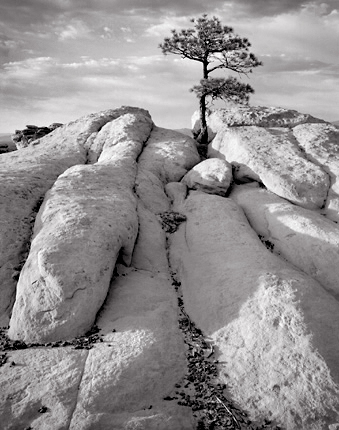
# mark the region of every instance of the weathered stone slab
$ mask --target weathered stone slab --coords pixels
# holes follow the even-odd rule
[[[101,127],[122,115],[129,113],[138,113],[150,118],[149,113],[141,109],[128,107],[117,108],[85,116],[64,126],[58,128],[49,134],[31,143],[28,147],[21,150],[1,155],[0,164],[1,203],[0,208],[0,241],[1,245],[0,256],[0,326],[7,326],[14,300],[16,285],[19,273],[27,257],[32,227],[36,213],[45,194],[59,176],[71,166],[85,164],[87,160],[91,142],[90,137],[96,136]],[[99,150],[97,156],[101,155]]]
[[[293,135],[288,129],[268,129],[253,126],[245,127],[227,128],[218,133],[210,145],[209,156],[223,158],[235,166],[234,176],[238,181],[245,182],[249,180],[261,181],[270,191],[300,206],[311,209],[321,208],[325,203],[330,184],[328,174],[317,165],[306,159],[299,148]]]
[[[232,200],[197,192],[191,192],[185,203],[181,205],[180,211],[187,216],[187,220],[174,235],[170,248],[171,264],[181,280],[186,311],[201,330],[215,341],[221,381],[225,382],[234,398],[254,419],[268,416],[284,428],[313,429],[338,422],[339,416],[339,368],[337,359],[339,352],[339,333],[332,327],[339,327],[339,303],[314,280],[267,250],[249,225],[242,211]]]
[[[253,229],[266,241],[274,247],[274,251],[306,273],[310,275],[339,300],[339,228],[336,224],[322,216],[317,212],[308,210],[294,205],[263,189],[254,189],[244,185],[235,187],[232,191],[231,197],[244,211]]]
[[[165,272],[156,274],[146,271],[120,267],[117,272],[121,274],[114,280],[108,297],[97,323],[102,330],[104,343],[90,350],[79,391],[79,398],[70,429],[113,428],[117,430],[133,427],[132,422],[138,423],[138,429],[152,429],[171,430],[175,428],[194,430],[195,426],[190,408],[179,407],[175,401],[163,400],[166,396],[173,395],[175,389],[174,384],[184,376],[185,362],[183,342],[177,326],[176,307],[175,297],[169,276]]]
[[[146,208],[139,198],[137,207],[138,213],[139,226],[138,237],[133,252],[132,264],[134,268],[148,270],[154,272],[168,272],[168,262],[166,254],[166,238],[164,230],[162,228],[156,215]]]
[[[269,128],[272,127],[286,127],[291,128],[300,124],[309,123],[324,123],[324,121],[308,114],[304,114],[297,111],[278,107],[251,106],[245,105],[230,105],[227,108],[217,109],[213,111],[208,115],[207,120],[209,135],[209,139],[211,140],[219,130],[226,126],[234,127],[235,126],[257,126]],[[199,119],[199,112],[195,112],[192,118],[192,125],[193,133],[196,134],[200,128]]]
[[[175,383],[182,379],[186,371],[184,343],[177,324],[176,296],[169,273],[165,234],[155,214],[145,207],[142,200],[135,197],[133,189],[137,167],[135,161],[138,156],[137,144],[131,139],[124,139],[124,127],[117,126],[124,121],[122,116],[114,125],[114,130],[110,130],[108,125],[103,127],[103,134],[107,137],[98,153],[98,161],[95,165],[77,166],[68,170],[59,178],[47,196],[36,221],[31,253],[32,265],[26,264],[30,270],[41,265],[41,249],[35,257],[35,243],[40,237],[42,246],[50,244],[51,250],[50,264],[45,269],[51,272],[49,290],[57,286],[62,294],[69,287],[76,286],[74,276],[80,272],[81,289],[73,292],[67,316],[69,337],[73,329],[72,319],[77,310],[77,302],[83,311],[74,317],[78,325],[84,320],[84,314],[90,315],[98,297],[110,278],[105,274],[106,266],[111,270],[115,265],[116,249],[120,243],[119,261],[123,263],[117,266],[105,304],[96,320],[104,340],[88,352],[86,363],[81,362],[82,370],[77,393],[71,416],[67,415],[67,427],[73,430],[98,429],[116,429],[171,430],[175,429],[192,430],[197,426],[190,408],[179,406],[177,402],[163,399],[174,395]],[[40,430],[57,428],[42,420]],[[148,202],[152,192],[151,188],[145,190],[143,196]],[[87,296],[83,286],[93,290],[92,297]],[[167,180],[162,178],[158,183],[162,190]],[[131,229],[127,228],[132,218],[137,215]],[[137,241],[134,226],[139,224]],[[159,204],[156,197],[152,196],[157,208]],[[131,259],[134,267],[126,268]],[[169,204],[165,193],[161,198]],[[139,124],[139,139],[143,129]],[[185,163],[179,151],[180,163]],[[31,304],[39,304],[34,297]],[[54,334],[59,327],[53,326]],[[133,206],[132,212],[127,206]]]
[[[186,185],[182,182],[169,182],[165,187],[165,191],[167,195],[171,201],[172,208],[175,212],[179,206],[184,202],[188,194],[188,189]]]
[[[207,159],[196,165],[180,180],[187,185],[191,189],[203,191],[207,193],[225,196],[228,190],[232,180],[232,166],[227,161],[216,158]]]
[[[330,187],[324,211],[329,218],[335,221],[339,222],[339,182],[338,178],[339,174],[339,129],[331,124],[326,123],[324,124],[306,124],[297,126],[293,130],[293,134],[297,139],[299,144],[304,150],[308,158],[322,166],[322,169],[328,173],[330,177]]]
[[[86,152],[83,148],[76,146],[71,142],[69,146],[65,145],[58,148],[53,147],[30,147],[17,151],[2,155],[0,161],[1,204],[0,209],[0,241],[1,245],[0,258],[0,326],[8,326],[9,317],[14,301],[15,289],[19,273],[27,257],[32,227],[34,223],[34,219],[42,199],[59,175],[72,165],[86,163]]]
[[[197,151],[196,142],[190,137],[176,131],[155,127],[152,131],[151,135],[138,161],[138,174],[136,182],[136,192],[146,207],[154,213],[166,212],[169,208],[169,204],[168,199],[164,191],[164,187],[167,183],[180,181],[187,172],[189,170],[201,160]]]
[[[97,165],[76,166],[66,171],[57,181],[47,196],[37,219],[30,254],[21,274],[17,288],[17,295],[11,319],[9,333],[10,337],[27,341],[50,341],[71,338],[84,333],[91,327],[98,311],[105,299],[118,255],[129,265],[138,231],[137,203],[133,191],[136,173],[136,160],[152,128],[152,121],[143,115],[125,114],[109,124],[114,128],[113,139],[106,141]],[[137,128],[138,134],[133,133]]]
[[[0,421],[2,430],[12,430],[32,428],[38,430],[68,429],[69,424],[78,398],[78,391],[88,351],[76,351],[68,348],[46,349],[37,348],[29,350],[12,351],[7,363],[0,368]]]

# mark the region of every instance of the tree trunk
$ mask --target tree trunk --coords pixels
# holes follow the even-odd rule
[[[204,94],[200,99],[199,103],[200,107],[200,133],[199,138],[200,144],[206,145],[207,147],[208,143],[208,133],[206,117],[206,97]],[[208,64],[207,57],[206,57],[204,62],[203,63],[203,77],[204,79],[208,79]]]
[[[208,145],[208,133],[206,117],[206,96],[202,96],[199,103],[200,105],[200,129],[199,140],[200,144],[207,145]]]

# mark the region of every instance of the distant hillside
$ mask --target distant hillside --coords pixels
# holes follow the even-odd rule
[[[13,141],[12,142],[11,135],[8,133],[0,133],[0,145],[4,145],[7,144],[10,150],[16,150],[16,146]]]
[[[335,126],[339,127],[339,120],[335,121],[332,122]]]
[[[192,137],[193,137],[192,130],[188,128],[183,128],[182,129],[178,129],[174,130],[176,131],[189,136]]]

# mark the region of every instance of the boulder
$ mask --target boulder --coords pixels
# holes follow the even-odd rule
[[[177,206],[184,202],[188,194],[188,189],[186,185],[182,182],[169,182],[165,187],[165,191],[171,202],[172,207],[175,211]]]
[[[244,126],[246,127],[226,128],[219,132],[210,145],[209,150],[209,156],[225,159],[235,167],[234,177],[238,182],[257,181],[262,182],[269,190],[293,203],[309,209],[320,209],[325,203],[330,183],[328,174],[322,168],[308,160],[298,146],[292,133],[287,129],[266,129],[255,126]]]
[[[144,430],[170,430],[174,429],[193,430],[195,425],[191,409],[186,407],[178,406],[176,402],[164,400],[167,396],[174,394],[174,386],[184,376],[185,361],[183,343],[177,327],[175,298],[170,287],[170,282],[166,273],[157,273],[130,268],[118,267],[118,276],[114,281],[105,305],[97,322],[103,333],[103,343],[90,350],[79,389],[78,400],[69,429],[98,429],[117,429],[136,428]]]
[[[183,177],[181,181],[186,184],[189,189],[200,190],[207,193],[225,196],[230,186],[232,179],[232,166],[225,160],[214,158],[206,159],[195,166]]]
[[[45,348],[11,351],[10,362],[0,368],[0,409],[1,429],[9,430],[30,428],[40,430],[64,429],[68,428],[78,397],[78,391],[88,353],[84,350],[77,351],[68,347],[63,349],[59,348],[49,349]]]
[[[32,142],[50,133],[57,128],[62,126],[62,123],[54,123],[48,127],[40,127],[33,125],[26,125],[26,129],[20,130],[16,130],[14,134],[11,136],[13,141],[18,149],[21,149],[26,147]]]
[[[185,308],[191,318],[209,339],[213,339],[216,348],[220,381],[226,384],[235,401],[249,412],[252,419],[268,416],[280,426],[287,429],[319,429],[337,422],[339,417],[339,368],[338,364],[339,342],[338,330],[330,329],[339,326],[339,303],[314,280],[266,249],[250,226],[243,212],[232,200],[195,191],[191,193],[179,210],[188,218],[171,237],[170,250],[171,267],[177,274],[182,286]]]
[[[305,151],[307,157],[313,162],[321,166],[321,168],[329,174],[331,185],[328,194],[325,206],[324,211],[329,218],[337,222],[339,221],[339,184],[338,180],[339,170],[339,129],[331,124],[326,123],[324,124],[305,124],[296,126],[293,130],[294,135],[298,141],[299,146]]]
[[[294,110],[277,107],[252,106],[246,105],[239,105],[230,103],[226,108],[217,109],[210,112],[207,117],[207,122],[210,142],[218,131],[225,126],[231,127],[244,126],[258,126],[267,128],[274,127],[286,127],[291,128],[297,125],[307,123],[324,123],[324,121],[308,114],[304,114]],[[192,127],[194,136],[198,134],[200,130],[199,113],[197,110],[192,117]]]
[[[119,255],[128,266],[131,262],[133,249],[138,230],[137,205],[133,190],[136,174],[136,160],[142,149],[143,144],[150,134],[153,121],[143,115],[126,114],[111,122],[115,138],[106,142],[97,164],[73,167],[60,176],[46,197],[37,219],[30,252],[18,282],[16,300],[11,318],[9,334],[11,338],[27,341],[42,341],[47,342],[75,337],[86,332],[93,324],[97,313],[106,297],[116,261]]]
[[[159,213],[167,211],[170,205],[164,190],[164,187],[167,183],[180,181],[184,175],[201,160],[197,151],[196,142],[190,137],[176,131],[155,127],[138,161],[138,174],[136,182],[136,192],[146,207],[154,213]]]
[[[127,113],[140,113],[150,118],[149,114],[146,110],[130,107],[123,107],[88,115],[57,129],[39,140],[36,145],[17,151],[1,155],[0,160],[1,203],[0,210],[1,223],[0,228],[0,241],[1,245],[0,254],[0,326],[7,326],[14,301],[16,284],[21,270],[27,258],[35,217],[46,192],[50,189],[57,178],[71,166],[86,164],[88,160],[89,138],[94,135],[107,123]]]
[[[234,187],[230,196],[243,210],[250,224],[264,242],[276,253],[315,279],[339,301],[339,287],[338,283],[339,273],[339,226],[315,212],[294,205],[263,189],[254,189],[245,185]]]

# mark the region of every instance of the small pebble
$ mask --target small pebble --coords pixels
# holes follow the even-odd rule
[[[37,411],[40,413],[46,413],[48,410],[49,409],[45,406],[43,406]]]

